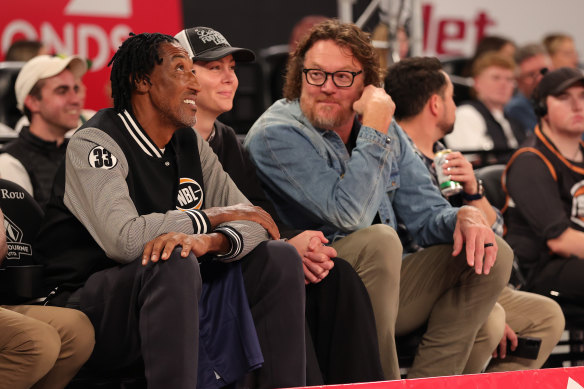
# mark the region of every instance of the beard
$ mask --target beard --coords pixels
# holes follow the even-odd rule
[[[316,103],[310,98],[305,96],[300,96],[300,106],[303,113],[311,123],[314,126],[322,129],[331,130],[344,124],[349,120],[352,120],[354,113],[352,110],[346,110],[342,108],[335,113],[333,107],[318,107]]]
[[[192,127],[196,124],[196,118],[195,113],[188,108],[180,106],[181,107],[172,107],[170,103],[166,101],[159,105],[159,110],[162,115],[171,123],[172,123],[175,128]]]
[[[450,123],[443,122],[439,122],[437,125],[441,132],[442,132],[443,136],[447,135],[453,132],[454,128],[454,122]]]

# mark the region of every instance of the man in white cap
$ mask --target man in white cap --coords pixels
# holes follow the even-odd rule
[[[48,201],[53,180],[57,169],[65,155],[66,145],[65,132],[77,127],[82,107],[82,98],[78,81],[87,71],[87,64],[77,56],[65,57],[42,55],[34,58],[27,62],[18,75],[15,86],[18,107],[28,118],[31,125],[22,129],[18,138],[6,145],[0,157],[0,176],[19,184],[31,194],[43,208]]]

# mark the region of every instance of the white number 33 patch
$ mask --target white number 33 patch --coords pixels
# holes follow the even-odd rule
[[[91,150],[89,154],[88,159],[90,166],[94,168],[107,169],[112,169],[117,163],[117,158],[108,151],[108,150],[101,146],[96,146]]]

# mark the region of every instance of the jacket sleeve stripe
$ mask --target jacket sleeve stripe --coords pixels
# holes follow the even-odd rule
[[[209,230],[210,222],[207,216],[203,212],[195,210],[189,210],[185,212],[191,219],[193,225],[194,233],[197,234],[206,234]]]
[[[231,244],[231,248],[229,252],[225,254],[221,255],[217,255],[217,258],[222,261],[228,261],[229,259],[237,257],[243,249],[243,240],[241,234],[236,230],[228,226],[222,226],[215,229],[214,232],[219,232],[225,235],[229,240]]]

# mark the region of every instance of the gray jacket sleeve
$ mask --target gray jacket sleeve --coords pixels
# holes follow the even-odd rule
[[[79,132],[70,140],[66,155],[66,174],[64,198],[64,204],[86,228],[108,257],[122,263],[127,263],[141,256],[145,244],[161,234],[172,231],[191,234],[195,232],[192,219],[186,212],[171,210],[163,214],[157,213],[139,215],[131,198],[125,180],[128,174],[128,164],[122,151],[113,139],[100,130],[88,128]],[[115,164],[110,168],[94,168],[87,161],[92,149],[102,146],[112,154]]]

